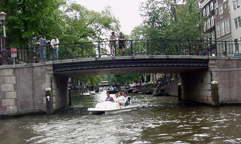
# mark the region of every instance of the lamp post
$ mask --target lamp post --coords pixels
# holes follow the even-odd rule
[[[6,53],[5,40],[6,36],[4,23],[6,15],[6,13],[2,12],[0,12],[0,23],[2,26],[2,36],[0,42],[1,40],[0,46],[1,44],[2,59],[2,64],[6,64]]]

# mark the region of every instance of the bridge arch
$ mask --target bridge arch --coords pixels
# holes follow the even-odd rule
[[[239,97],[238,89],[227,90],[232,84],[232,75],[237,83],[237,87],[240,80],[235,78],[240,71],[240,59],[230,58],[220,58],[193,56],[178,56],[127,56],[117,57],[95,58],[88,58],[51,61],[42,63],[13,65],[1,66],[0,71],[0,84],[1,88],[0,95],[1,100],[0,107],[0,115],[17,114],[32,112],[46,111],[46,99],[45,90],[47,87],[51,87],[53,92],[52,103],[53,111],[68,106],[67,88],[68,78],[77,76],[88,75],[114,74],[135,73],[181,73],[182,91],[182,96],[183,100],[204,103],[212,105],[214,104],[215,100],[212,94],[211,82],[215,80],[220,83],[219,98],[218,103],[241,103],[241,99]],[[228,84],[225,84],[226,80],[228,80]],[[230,79],[226,77],[230,75]]]
[[[122,57],[118,57],[98,58],[93,58],[73,60],[53,63],[53,74],[70,77],[79,76],[93,75],[112,74],[118,74],[141,73],[183,73],[199,71],[204,71],[208,69],[208,57],[190,56],[133,56],[126,56]]]

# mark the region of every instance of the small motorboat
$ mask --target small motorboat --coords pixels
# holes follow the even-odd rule
[[[168,96],[168,95],[167,91],[166,93],[164,89],[155,89],[154,93],[153,91],[153,96]]]
[[[90,94],[95,94],[97,92],[93,91],[90,91]]]
[[[84,91],[83,96],[89,96],[92,95],[88,92],[85,92]]]
[[[89,115],[90,114],[115,114],[123,112],[125,112],[133,110],[137,110],[139,106],[129,105],[125,107],[126,106],[120,106],[119,103],[117,103],[109,101],[104,101],[106,102],[101,102],[97,104],[96,104],[95,108],[88,108]]]

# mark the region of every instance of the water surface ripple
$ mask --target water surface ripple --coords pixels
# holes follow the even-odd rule
[[[241,143],[241,108],[237,106],[232,106],[216,108],[205,106],[190,104],[177,104],[177,97],[154,97],[150,95],[132,95],[133,102],[141,107],[138,110],[114,115],[89,115],[86,111],[88,107],[93,107],[97,102],[102,101],[105,97],[105,92],[87,97],[73,97],[73,107],[63,112],[49,116],[27,116],[18,118],[6,119],[0,120],[0,143],[22,143],[57,144],[63,143],[74,144],[85,144],[91,143],[102,144],[106,143],[111,144],[131,143],[136,144],[167,143],[183,143],[187,144],[196,143],[234,143],[232,144]]]

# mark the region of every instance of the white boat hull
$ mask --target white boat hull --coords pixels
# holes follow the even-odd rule
[[[90,114],[115,114],[123,112],[129,112],[127,111],[137,110],[138,108],[138,106],[132,106],[120,107],[118,103],[110,102],[101,102],[103,103],[98,103],[95,108],[88,108],[89,115]]]

